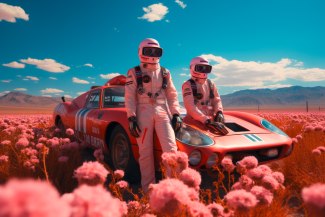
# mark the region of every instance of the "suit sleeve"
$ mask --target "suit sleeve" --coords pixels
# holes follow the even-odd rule
[[[185,107],[188,115],[189,115],[196,120],[197,120],[204,124],[209,118],[209,117],[202,113],[197,107],[194,103],[194,99],[190,82],[188,81],[182,85],[182,92],[184,104]]]
[[[174,85],[171,77],[171,73],[168,71],[167,83],[166,94],[167,101],[169,108],[170,111],[172,115],[176,114],[180,114],[180,108],[179,104],[177,91]]]
[[[136,81],[135,74],[133,69],[130,69],[127,74],[126,82],[125,87],[125,105],[127,113],[127,117],[136,116],[136,112],[137,96],[137,86]]]
[[[214,99],[212,100],[213,102],[214,114],[215,114],[219,111],[223,112],[223,108],[221,98],[218,92],[218,90],[215,84],[213,82],[212,86],[214,95]]]

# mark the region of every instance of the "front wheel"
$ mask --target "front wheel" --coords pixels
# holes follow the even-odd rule
[[[140,172],[139,165],[134,158],[132,151],[131,144],[131,143],[125,131],[121,126],[116,126],[113,130],[109,140],[109,165],[113,168],[111,169],[115,170],[119,169],[124,171],[125,173],[125,180],[126,180],[131,183],[136,183],[140,182]]]

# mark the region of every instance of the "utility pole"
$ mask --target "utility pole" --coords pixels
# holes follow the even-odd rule
[[[309,109],[308,104],[308,99],[306,102],[306,111],[307,113]]]

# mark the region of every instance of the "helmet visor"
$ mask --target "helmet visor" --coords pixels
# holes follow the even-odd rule
[[[210,65],[197,64],[196,66],[195,64],[195,71],[201,73],[210,73],[212,70],[212,66]]]
[[[142,51],[142,55],[144,56],[151,57],[161,57],[162,55],[162,48],[156,47],[143,47]]]

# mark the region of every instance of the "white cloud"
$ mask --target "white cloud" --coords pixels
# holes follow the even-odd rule
[[[84,66],[88,67],[93,68],[93,65],[89,63],[85,63],[87,64],[84,64]]]
[[[264,90],[264,88],[273,89],[281,88],[290,87],[294,85],[288,84],[270,84],[272,85],[267,85],[259,86],[258,88],[258,86],[250,88],[248,89],[259,89],[263,88]]]
[[[76,77],[73,77],[72,80],[73,83],[84,84],[89,84],[89,82],[85,80],[80,79]]]
[[[55,77],[49,77],[49,79],[53,80],[57,80],[57,78]]]
[[[121,74],[117,73],[109,73],[107,74],[100,74],[100,77],[103,79],[112,79],[112,78],[117,76]]]
[[[187,68],[183,67],[182,70],[185,71],[189,71],[189,68]]]
[[[185,9],[187,5],[183,2],[180,0],[175,0],[175,1],[181,8]]]
[[[35,81],[39,81],[39,78],[38,78],[34,76],[27,76],[22,80],[26,80],[26,81],[30,80]]]
[[[53,97],[50,95],[41,95],[44,97]]]
[[[0,92],[0,97],[5,95],[11,92],[9,91],[2,91],[4,92]]]
[[[56,73],[62,73],[70,69],[71,68],[67,66],[57,62],[55,60],[51,59],[45,59],[41,60],[30,58],[26,59],[21,59],[20,61],[27,64],[34,65],[38,68],[43,70],[46,71]]]
[[[84,94],[85,92],[86,91],[82,92],[77,92],[77,94],[78,96]]]
[[[92,77],[86,77],[89,79],[94,80],[96,78]]]
[[[22,19],[27,21],[29,20],[29,16],[22,8],[18,6],[14,6],[3,3],[0,3],[0,21],[4,20],[8,22],[15,23],[16,21],[16,19]]]
[[[65,96],[64,94],[64,97],[69,98],[74,98],[70,95],[66,94]]]
[[[180,76],[183,76],[190,77],[190,75],[185,73],[181,73]]]
[[[1,82],[5,83],[9,83],[13,80],[1,80]]]
[[[303,65],[300,61],[297,67],[296,65],[297,61],[286,58],[284,58],[277,62],[266,62],[248,61],[232,60],[228,60],[220,56],[216,56],[211,54],[202,55],[204,58],[208,59],[213,66],[212,74],[216,75],[215,82],[220,86],[238,86],[259,87],[263,87],[269,83],[275,83],[283,81],[287,79],[294,79],[304,81],[318,81],[325,80],[325,69],[317,68],[303,68],[299,66]]]
[[[16,88],[13,90],[18,91],[27,91],[27,89],[25,88]]]
[[[65,92],[63,90],[52,88],[46,88],[46,89],[39,91],[43,94],[47,94],[60,93]]]
[[[143,11],[146,13],[141,17],[138,17],[138,19],[145,19],[149,21],[149,22],[153,22],[158,21],[163,19],[168,12],[168,8],[161,3],[157,3],[159,4],[154,4],[150,5],[147,7],[143,7]]]
[[[20,63],[18,62],[14,61],[6,64],[2,64],[3,66],[13,68],[25,68],[25,64]]]

